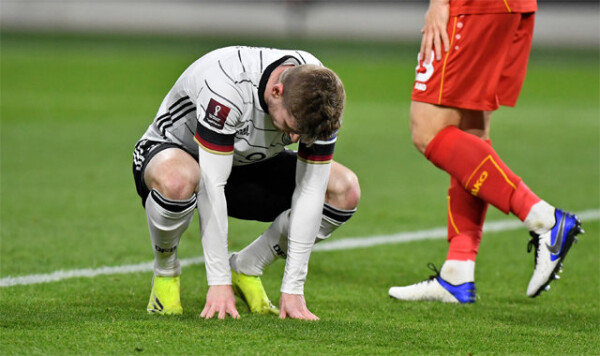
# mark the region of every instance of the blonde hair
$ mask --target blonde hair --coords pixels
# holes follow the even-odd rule
[[[330,69],[311,64],[306,64],[289,68],[280,75],[280,81],[283,85],[283,103],[285,107],[297,120],[297,128],[303,143],[310,144],[319,139],[329,139],[341,127],[343,110],[345,105],[345,90],[339,77]]]

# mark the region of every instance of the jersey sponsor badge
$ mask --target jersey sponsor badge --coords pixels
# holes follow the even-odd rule
[[[209,125],[218,129],[222,129],[223,128],[230,110],[230,108],[224,105],[213,99],[210,99],[209,103],[206,110],[204,121],[209,124]]]

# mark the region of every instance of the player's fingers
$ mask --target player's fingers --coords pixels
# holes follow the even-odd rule
[[[208,310],[205,316],[205,319],[211,319],[215,314],[216,310],[214,306],[215,305],[211,305]]]
[[[424,61],[428,60],[427,59],[428,51],[427,53],[427,48],[429,36],[428,33],[425,33],[422,38],[421,51],[421,59]]]
[[[426,35],[424,53],[424,58],[426,63],[430,63],[433,61],[432,54],[433,38],[432,34],[428,32]]]
[[[218,313],[218,319],[224,319],[226,317],[226,313],[224,305],[223,307],[219,308]]]
[[[302,319],[302,314],[296,311],[293,311],[288,313],[288,317],[294,319]]]
[[[280,318],[294,318],[294,308],[286,304],[282,304],[280,307]]]
[[[303,316],[303,319],[308,320],[319,320],[319,318],[315,315],[309,311],[307,309],[307,314],[306,312]]]
[[[238,310],[234,310],[229,313],[229,314],[232,318],[237,319],[241,318],[240,317],[240,314],[236,311]]]
[[[294,312],[289,314],[290,318],[302,320],[315,320],[319,319],[307,310],[295,310]]]
[[[426,37],[424,34],[422,37],[419,54],[419,60],[423,60],[425,55],[425,45]]]
[[[450,42],[449,37],[447,32],[442,29],[442,30],[440,33],[445,52],[448,52],[450,48]]]
[[[319,320],[319,318],[314,314],[307,309],[306,308],[307,315],[309,318],[309,320]]]
[[[240,318],[240,315],[235,307],[234,303],[233,305],[230,305],[227,310],[227,314],[229,314],[232,318],[236,319]]]
[[[208,311],[209,307],[208,303],[207,305],[206,303],[200,315],[200,317],[204,318],[206,315]]]
[[[442,56],[442,45],[439,32],[437,31],[436,31],[433,37],[433,45],[435,53],[436,58],[438,61],[441,60]]]

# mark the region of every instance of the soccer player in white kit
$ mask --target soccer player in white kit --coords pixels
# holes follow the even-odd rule
[[[218,49],[203,56],[187,68],[164,99],[154,120],[135,147],[133,155],[133,170],[136,187],[146,211],[154,255],[154,274],[148,312],[160,314],[181,314],[180,289],[181,268],[177,258],[177,248],[181,235],[189,225],[196,207],[199,213],[208,285],[206,304],[200,317],[240,317],[235,305],[234,293],[240,296],[254,313],[276,313],[282,318],[319,319],[307,309],[303,293],[309,258],[313,244],[326,238],[353,215],[360,198],[358,179],[351,170],[332,160],[333,152],[345,102],[345,92],[341,81],[334,72],[324,67],[319,60],[307,52],[238,46]],[[272,222],[266,232],[239,253],[228,255],[228,216],[242,219]],[[263,269],[278,257],[287,258],[281,288],[280,311],[271,304],[259,279]],[[297,153],[284,147],[299,141]]]

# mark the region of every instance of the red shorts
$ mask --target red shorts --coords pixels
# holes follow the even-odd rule
[[[515,106],[525,77],[534,27],[534,13],[506,13],[504,14],[482,14],[454,16],[450,18],[447,29],[451,45],[449,51],[442,56],[442,60],[428,64],[420,59],[416,71],[416,76],[412,94],[412,100],[446,106],[467,109],[489,111],[496,110],[500,105]]]

